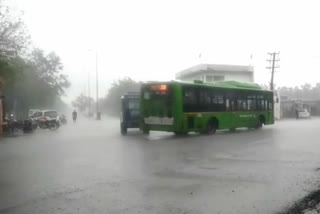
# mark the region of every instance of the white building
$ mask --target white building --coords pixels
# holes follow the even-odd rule
[[[184,81],[192,82],[195,80],[200,80],[204,82],[224,81],[233,80],[243,82],[254,82],[254,70],[253,66],[230,65],[208,64],[200,64],[195,66],[188,68],[176,74],[176,79]]]

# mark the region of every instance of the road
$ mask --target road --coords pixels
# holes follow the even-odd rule
[[[286,208],[319,186],[320,168],[320,119],[302,120],[285,120],[259,130],[240,129],[235,132],[223,131],[211,136],[192,134],[186,137],[177,137],[170,133],[152,132],[149,137],[132,130],[126,137],[119,134],[119,121],[114,119],[99,121],[89,121],[79,120],[77,124],[69,124],[56,131],[40,130],[33,134],[0,139],[0,213],[38,214],[49,213],[141,213],[145,214],[156,213],[218,213],[222,214],[243,213],[275,213]]]

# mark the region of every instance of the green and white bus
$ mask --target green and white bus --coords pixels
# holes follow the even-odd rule
[[[273,91],[263,90],[259,85],[252,83],[242,83],[234,81],[227,81],[212,83],[204,83],[200,81],[196,81],[193,83],[189,83],[172,81],[170,82],[152,82],[143,84],[141,88],[141,128],[144,133],[149,133],[150,130],[173,132],[177,134],[186,134],[189,132],[196,132],[213,134],[220,129],[228,129],[233,130],[240,127],[257,128],[274,123],[273,102]]]

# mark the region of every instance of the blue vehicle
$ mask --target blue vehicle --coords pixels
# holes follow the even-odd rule
[[[121,134],[124,135],[127,133],[127,129],[130,128],[139,128],[140,126],[140,94],[138,93],[131,92],[126,94],[121,97],[121,119],[120,126]]]

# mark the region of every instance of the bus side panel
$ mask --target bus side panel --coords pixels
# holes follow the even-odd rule
[[[173,106],[173,112],[174,122],[174,126],[173,128],[175,132],[179,132],[181,133],[189,131],[187,129],[186,118],[184,117],[183,108],[183,90],[181,84],[175,84],[172,86],[173,90],[173,99],[174,97]]]

